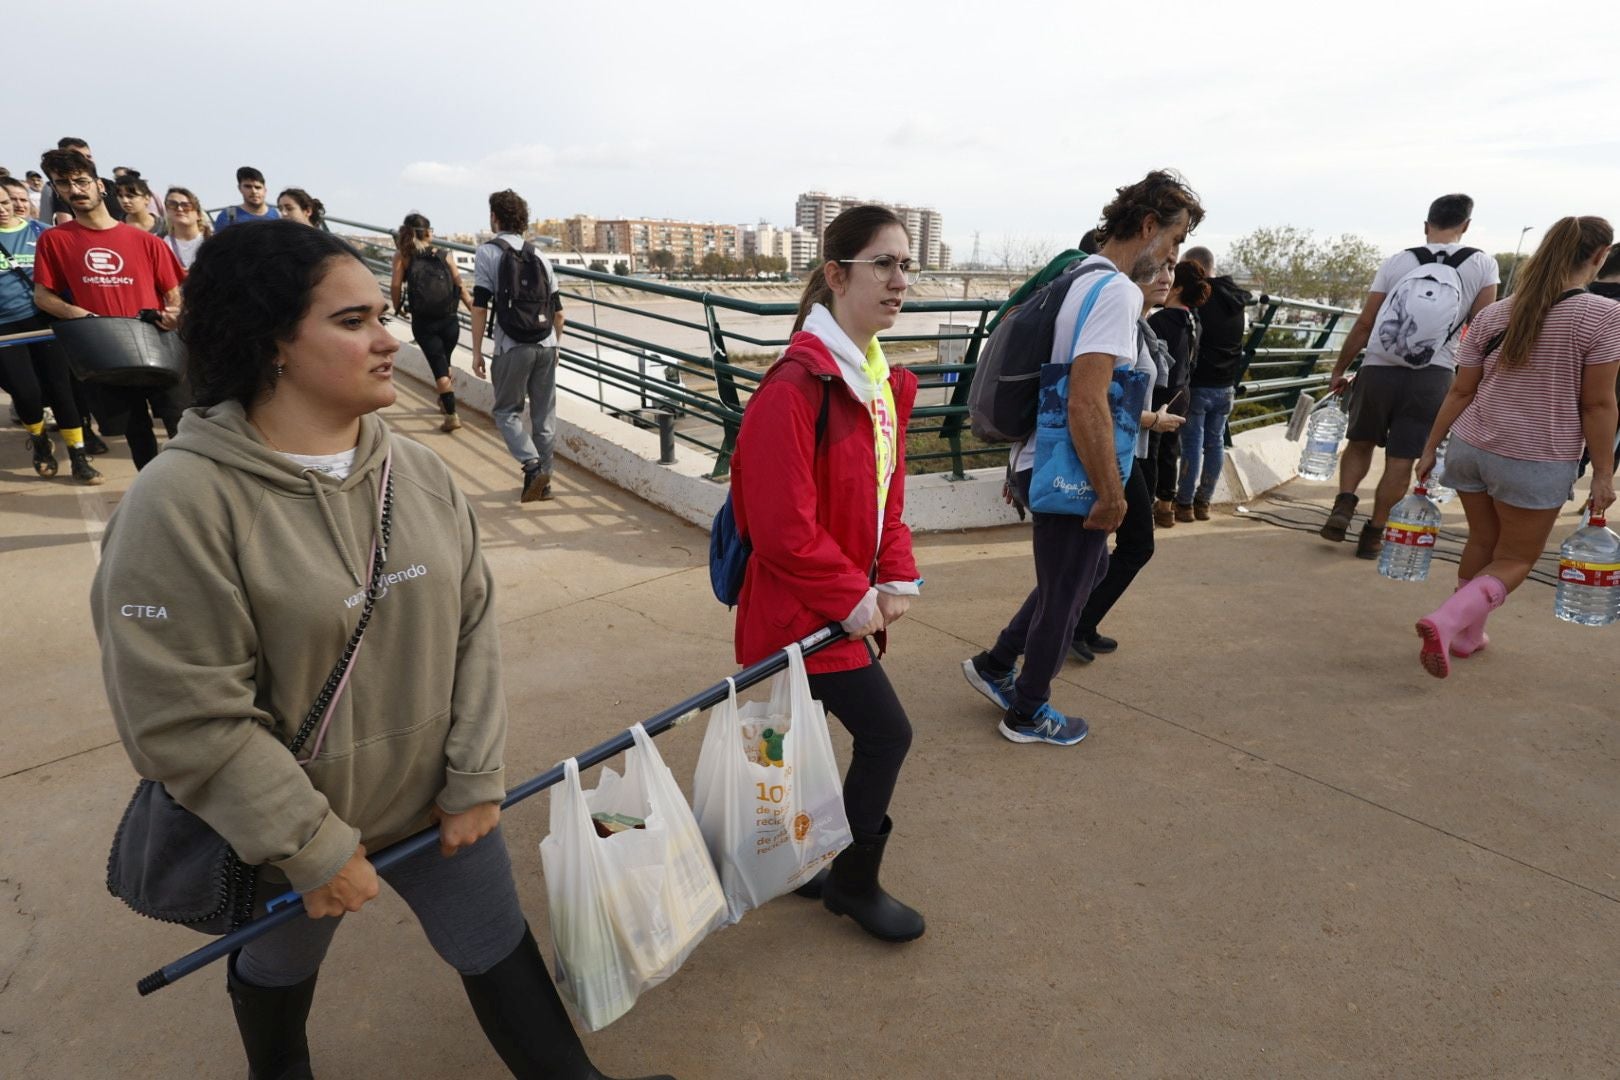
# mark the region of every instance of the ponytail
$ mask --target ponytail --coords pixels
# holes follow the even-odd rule
[[[826,278],[825,261],[813,270],[802,294],[796,318],[791,333],[796,334],[802,330],[813,305],[819,303],[828,307],[834,295]]]
[[[1501,348],[1499,365],[1508,370],[1522,367],[1528,362],[1530,352],[1542,330],[1548,313],[1562,294],[1569,276],[1603,249],[1613,245],[1613,228],[1603,218],[1586,216],[1560,218],[1547,232],[1542,242],[1526,262],[1513,297],[1513,303]]]

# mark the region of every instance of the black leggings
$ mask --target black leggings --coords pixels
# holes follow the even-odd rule
[[[811,691],[853,736],[853,755],[844,783],[845,810],[853,832],[873,836],[881,834],[898,775],[911,743],[912,731],[909,720],[881,666],[875,661],[863,668],[807,676]]]
[[[1115,536],[1115,543],[1106,573],[1093,590],[1082,611],[1075,632],[1077,638],[1096,632],[1097,627],[1130,585],[1135,576],[1152,558],[1155,550],[1152,515],[1153,498],[1147,473],[1151,470],[1142,459],[1137,459],[1125,487],[1127,512]]]
[[[0,348],[0,368],[20,418],[26,424],[39,423],[43,417],[43,406],[50,405],[59,428],[81,427],[82,419],[73,391],[72,379],[65,356],[53,340],[37,343]],[[43,328],[46,324],[36,316],[0,325],[0,334],[19,333]]]
[[[435,380],[450,376],[451,358],[460,338],[460,325],[456,315],[453,311],[449,316],[437,319],[413,318],[411,324],[413,338],[429,363]]]

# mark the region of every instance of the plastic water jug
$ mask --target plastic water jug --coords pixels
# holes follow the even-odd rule
[[[1311,416],[1306,426],[1305,439],[1298,470],[1300,477],[1317,481],[1327,481],[1333,479],[1341,446],[1348,424],[1348,417],[1343,408],[1340,395],[1335,395]]]
[[[1427,578],[1441,519],[1439,507],[1429,497],[1426,485],[1420,481],[1411,494],[1401,500],[1392,510],[1383,534],[1383,544],[1378,565],[1379,574],[1392,580],[1423,581]]]
[[[1444,485],[1441,481],[1450,436],[1448,435],[1442,442],[1437,450],[1436,461],[1434,466],[1427,479],[1427,486],[1430,498],[1437,504],[1444,504],[1456,496],[1456,491]]]
[[[1559,581],[1555,597],[1555,613],[1559,619],[1587,626],[1605,626],[1620,620],[1620,537],[1607,527],[1604,513],[1592,510],[1588,521],[1565,541],[1560,550]]]

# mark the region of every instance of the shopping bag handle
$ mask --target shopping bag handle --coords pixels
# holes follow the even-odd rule
[[[141,978],[137,984],[138,993],[144,997],[226,956],[273,929],[304,915],[301,895],[290,890],[268,901],[266,914]],[[778,673],[788,666],[788,649],[783,649],[642,722],[647,735],[654,736],[691,720],[728,697],[733,687],[744,690]],[[368,857],[379,874],[439,843],[439,829],[434,825]],[[574,757],[581,772],[609,759],[634,746],[633,734],[628,729]],[[501,804],[503,810],[563,780],[565,768],[561,763],[511,789]],[[833,622],[796,642],[805,657],[844,639],[848,635],[841,625]]]

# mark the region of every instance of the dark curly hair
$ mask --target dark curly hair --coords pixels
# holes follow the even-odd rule
[[[310,306],[312,293],[336,259],[361,257],[348,243],[328,232],[285,220],[274,220],[222,231],[202,243],[184,284],[180,334],[188,352],[188,371],[196,405],[206,407],[234,399],[245,407],[276,382],[275,359],[280,345],[291,340]]]
[[[498,230],[521,235],[526,232],[529,222],[529,210],[526,201],[513,190],[507,189],[490,194],[489,199],[489,207]]]
[[[1096,231],[1099,245],[1104,245],[1113,239],[1131,240],[1136,238],[1150,216],[1161,225],[1167,225],[1183,212],[1187,212],[1189,230],[1196,227],[1204,218],[1204,211],[1197,195],[1178,174],[1167,170],[1154,170],[1134,184],[1116,189],[1116,197],[1102,210],[1102,219]]]
[[[1182,303],[1189,308],[1198,308],[1208,301],[1212,288],[1207,280],[1207,275],[1203,267],[1197,262],[1185,258],[1176,264],[1172,289],[1179,290]]]

